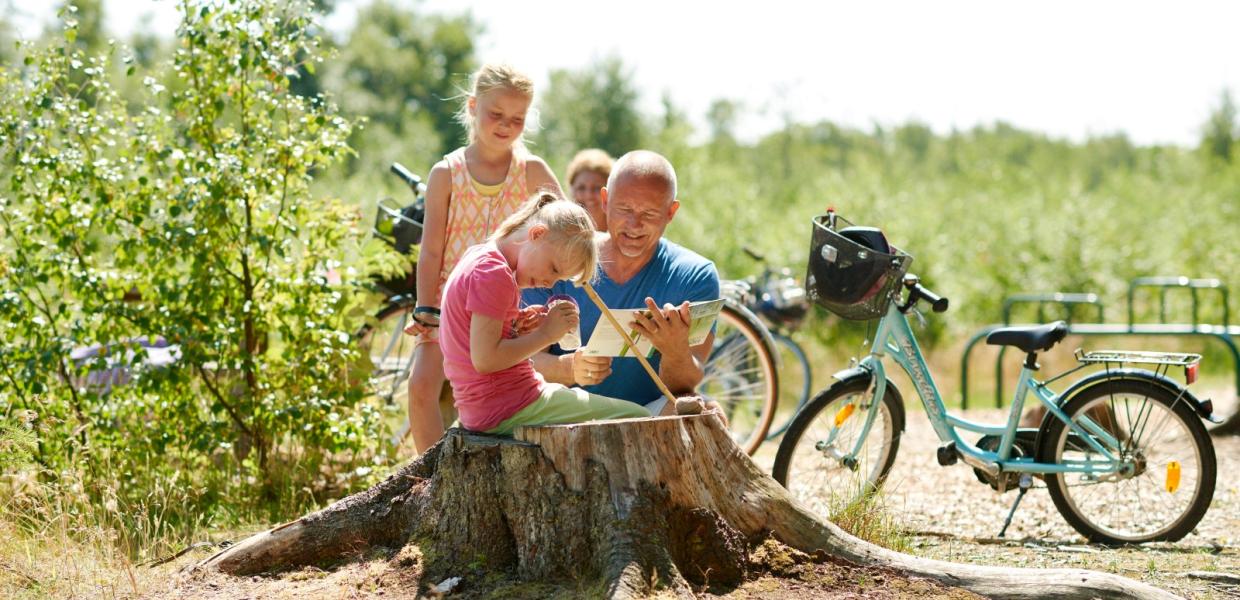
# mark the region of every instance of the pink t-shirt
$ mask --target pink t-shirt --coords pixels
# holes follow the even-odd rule
[[[491,429],[535,400],[544,384],[542,376],[535,371],[531,361],[527,359],[499,372],[483,374],[474,369],[470,353],[470,324],[472,315],[476,313],[504,321],[504,337],[512,337],[510,329],[518,311],[520,293],[513,271],[494,243],[489,242],[468,248],[445,282],[441,307],[440,346],[445,359],[444,373],[453,386],[454,400],[462,426],[474,431],[485,431]]]

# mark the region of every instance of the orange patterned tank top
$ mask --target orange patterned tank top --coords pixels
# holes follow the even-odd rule
[[[438,294],[442,294],[443,284],[467,248],[484,242],[489,235],[528,198],[526,174],[526,156],[518,150],[514,149],[512,160],[505,178],[497,194],[492,196],[484,195],[479,191],[467,167],[463,146],[443,158],[450,169],[451,189]]]

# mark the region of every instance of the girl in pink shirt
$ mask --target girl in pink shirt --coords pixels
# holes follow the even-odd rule
[[[546,188],[559,192],[559,184],[543,160],[527,152],[522,140],[534,91],[532,79],[507,65],[487,63],[473,75],[471,92],[466,96],[457,118],[466,129],[468,144],[447,155],[431,169],[428,179],[424,228],[417,273],[417,301],[407,333],[417,333],[409,383],[407,431],[411,431],[416,451],[423,453],[443,436],[443,426],[438,401],[445,376],[442,367],[444,361],[434,324],[440,311],[442,285],[466,248],[485,242],[503,220],[514,213],[534,190]]]
[[[566,302],[552,306],[534,329],[520,335],[515,329],[521,288],[546,287],[561,279],[582,283],[593,278],[598,264],[593,224],[586,210],[575,203],[544,192],[525,202],[484,244],[471,247],[463,255],[444,285],[439,343],[444,357],[444,373],[451,383],[461,424],[469,430],[503,434],[511,433],[517,426],[652,416],[647,408],[631,402],[594,395],[580,389],[547,382],[534,370],[530,357],[563,337],[578,322],[577,306]]]

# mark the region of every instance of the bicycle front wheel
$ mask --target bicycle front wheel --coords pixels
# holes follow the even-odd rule
[[[780,444],[771,475],[798,500],[815,512],[829,517],[880,487],[894,463],[905,421],[904,409],[899,394],[889,381],[870,429],[856,453],[852,454],[863,429],[873,398],[869,379],[858,378],[839,382],[815,397],[794,418]]]
[[[369,357],[372,367],[369,382],[370,392],[387,402],[403,408],[407,404],[408,382],[414,349],[414,337],[403,333],[404,328],[411,322],[411,314],[414,307],[413,303],[403,304],[392,303],[386,306],[376,315],[374,323],[363,328],[358,336],[363,354]]]
[[[779,386],[774,353],[763,336],[764,326],[747,311],[726,302],[718,317],[713,347],[704,368],[706,374],[697,388],[698,393],[721,404],[729,423],[729,430],[736,444],[748,454],[753,454],[764,440],[774,414]]]
[[[800,409],[808,402],[812,389],[812,371],[807,357],[801,346],[793,339],[785,335],[774,333],[772,335],[778,353],[780,398],[778,403],[776,418],[771,428],[766,437],[769,442],[785,432]]]
[[[1208,433],[1187,400],[1169,389],[1142,379],[1114,379],[1090,387],[1065,402],[1063,412],[1103,448],[1108,448],[1130,467],[1118,473],[1065,473],[1045,475],[1048,492],[1067,523],[1092,542],[1118,544],[1179,540],[1192,531],[1205,513],[1213,496],[1216,479],[1216,457]],[[1039,448],[1039,462],[1106,465],[1109,461],[1087,439],[1050,414],[1050,421]],[[1086,424],[1099,428],[1119,443],[1118,451],[1114,449]]]

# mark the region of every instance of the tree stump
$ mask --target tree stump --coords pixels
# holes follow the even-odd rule
[[[1176,598],[1167,592],[1115,575],[1072,569],[1034,570],[963,565],[903,555],[862,541],[804,509],[732,442],[717,416],[708,414],[518,428],[513,439],[475,435],[453,429],[432,449],[379,484],[300,519],[253,536],[201,562],[197,567],[242,575],[336,562],[361,555],[373,547],[399,548],[413,542],[427,550],[427,573],[448,575],[480,562],[530,580],[601,578],[612,598],[641,597],[659,589],[690,597],[690,583],[737,584],[745,580],[749,545],[770,536],[801,552],[824,552],[860,565],[885,567],[996,598]]]

